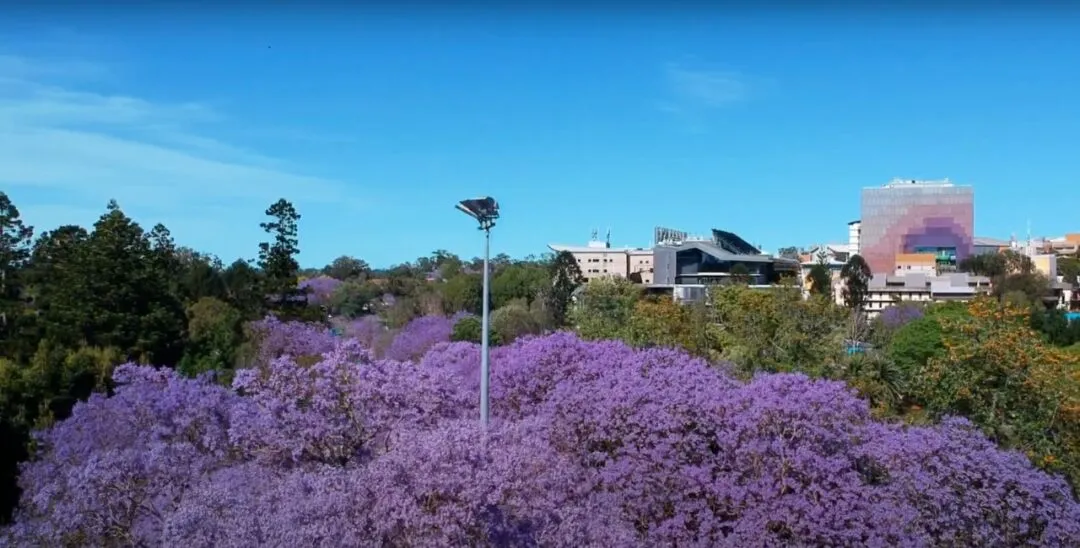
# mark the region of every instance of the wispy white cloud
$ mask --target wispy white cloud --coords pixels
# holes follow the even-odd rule
[[[661,110],[681,117],[688,121],[699,122],[702,116],[709,112],[747,100],[752,90],[748,78],[737,72],[671,63],[665,67],[664,76],[670,96],[658,105]]]
[[[54,59],[44,60],[4,54],[0,53],[0,77],[22,80],[33,80],[38,78],[61,77],[69,80],[84,78],[101,78],[109,73],[105,65],[76,60],[60,60]]]
[[[126,209],[135,207],[149,215],[175,216],[178,211],[225,206],[261,209],[278,197],[299,197],[304,201],[334,203],[346,208],[359,205],[351,199],[345,182],[301,174],[283,161],[216,138],[215,133],[228,126],[227,115],[199,102],[163,103],[137,97],[94,91],[89,82],[108,73],[108,67],[80,61],[34,59],[0,54],[0,186],[34,198],[26,208],[44,214],[81,211],[89,207],[102,207],[108,198],[116,197]],[[68,222],[61,219],[37,219],[45,224]]]
[[[744,77],[735,72],[686,68],[678,65],[668,65],[667,70],[667,77],[676,96],[683,100],[695,102],[703,106],[712,108],[724,106],[745,99],[749,93],[748,85]]]

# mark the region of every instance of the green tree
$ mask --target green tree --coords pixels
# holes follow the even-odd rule
[[[815,263],[811,268],[807,277],[807,281],[810,287],[811,294],[825,296],[831,298],[833,297],[832,278],[827,266],[820,263]]]
[[[420,309],[416,299],[409,297],[399,297],[394,300],[393,303],[381,310],[380,314],[383,318],[385,323],[389,328],[394,329],[402,327],[420,314]]]
[[[480,344],[482,337],[482,320],[475,316],[467,316],[457,321],[454,325],[451,334],[451,340],[455,342],[468,342]],[[495,344],[493,341],[489,340],[489,344]]]
[[[154,235],[159,241],[152,241],[139,225],[124,214],[115,201],[110,201],[106,211],[97,222],[86,243],[80,271],[85,277],[81,287],[88,291],[80,297],[90,304],[90,328],[87,334],[91,346],[120,348],[129,358],[165,365],[175,365],[182,355],[184,327],[186,320],[183,307],[175,292],[175,285],[169,277],[174,273],[166,270],[163,261],[171,244],[166,231],[159,230]]]
[[[23,306],[24,292],[22,276],[30,255],[33,229],[23,223],[18,210],[6,194],[0,191],[0,350],[10,350],[10,340],[15,334],[14,324],[21,315]]]
[[[418,273],[425,277],[431,274],[436,274],[442,279],[446,279],[454,276],[462,271],[463,261],[456,255],[445,250],[436,250],[428,257],[422,257],[417,259],[416,264],[416,269]],[[477,269],[482,270],[482,267]]]
[[[352,257],[343,255],[335,259],[328,265],[322,269],[322,273],[329,276],[342,281],[363,280],[367,278],[371,271],[369,265],[362,260]]]
[[[45,234],[36,242],[31,259],[30,275],[33,285],[31,294],[38,312],[37,327],[39,335],[67,348],[83,345],[118,348],[130,359],[149,360],[166,365],[174,365],[181,356],[185,321],[183,307],[175,292],[176,284],[161,262],[162,253],[140,227],[124,214],[114,200],[95,224],[91,234],[78,227],[63,227]]]
[[[226,291],[227,299],[234,307],[241,311],[246,319],[258,319],[262,317],[265,311],[265,294],[262,289],[263,285],[263,273],[253,268],[249,262],[242,259],[238,259],[222,271],[221,278]]]
[[[420,270],[408,264],[401,264],[393,267],[384,273],[384,278],[386,281],[386,292],[392,295],[403,297],[409,297],[413,296],[419,292],[419,288],[422,284],[426,273],[422,274]]]
[[[567,318],[574,292],[585,280],[575,258],[569,252],[561,251],[555,257],[550,266],[550,274],[551,284],[546,293],[546,299],[553,323],[558,328],[566,325]]]
[[[243,336],[241,313],[226,302],[210,297],[203,297],[187,309],[189,343],[178,369],[186,375],[193,376],[209,371],[227,372],[233,368]]]
[[[987,253],[967,257],[958,264],[958,270],[962,272],[966,272],[971,274],[985,276],[992,278],[1003,276],[1008,273],[1008,267],[1006,256],[1002,253]]]
[[[868,287],[871,276],[871,270],[863,258],[856,254],[851,256],[842,268],[840,275],[844,283],[843,290],[843,296],[846,307],[853,309],[860,309],[865,302],[868,291]]]
[[[1008,249],[1000,252],[971,256],[960,263],[959,270],[991,278],[992,294],[1000,300],[1006,300],[1020,306],[1035,305],[1042,305],[1048,294],[1049,280],[1043,275],[1037,272],[1034,264],[1030,257],[1012,249]]]
[[[1043,334],[1049,343],[1055,346],[1066,347],[1080,342],[1080,321],[1069,321],[1064,310],[1055,308],[1051,309],[1036,307],[1031,310],[1030,324],[1031,328]]]
[[[638,301],[635,305],[627,325],[624,341],[636,347],[676,347],[705,358],[713,358],[717,348],[716,331],[705,315],[700,305],[679,305],[669,298],[647,298]]]
[[[180,292],[185,303],[193,303],[204,297],[208,297],[225,300],[229,299],[229,292],[224,275],[225,269],[220,260],[215,257],[199,253],[189,249],[179,248],[176,253],[178,271],[176,276],[180,287]]]
[[[269,235],[273,236],[273,242],[263,242],[259,244],[259,258],[258,265],[265,275],[266,293],[276,299],[281,308],[288,309],[299,305],[297,299],[301,294],[297,287],[299,267],[296,257],[299,253],[298,240],[298,226],[301,216],[290,202],[284,199],[280,199],[267,209],[265,214],[273,220],[260,223],[260,227]]]
[[[843,353],[843,342],[848,314],[829,300],[814,296],[804,300],[798,288],[785,288],[758,290],[739,285],[713,289],[710,293],[710,303],[717,331],[717,339],[724,358],[735,363],[739,371],[748,376],[756,372],[800,371],[814,376],[833,376],[833,370]]]
[[[448,279],[441,285],[442,307],[444,313],[451,314],[462,311],[477,314],[481,313],[483,293],[482,277],[478,274],[468,274],[460,273]]]
[[[788,247],[784,247],[779,249],[777,253],[779,257],[791,259],[795,260],[799,260],[799,251],[797,247],[792,246]]]
[[[570,314],[572,322],[581,337],[588,339],[625,339],[628,326],[636,304],[641,297],[641,288],[621,277],[595,279],[586,284],[578,296],[578,301]]]
[[[84,257],[87,253],[89,233],[80,226],[66,225],[42,234],[36,241],[32,250],[28,279],[31,286],[29,292],[37,311],[35,339],[48,338],[58,343],[71,347],[86,343],[90,336],[91,319],[93,315],[92,303],[83,299],[89,291]],[[36,340],[24,350],[28,354],[18,359],[28,358],[37,348]]]
[[[493,277],[491,281],[491,288],[492,306],[497,309],[502,307],[515,300],[522,299],[529,305],[539,296],[550,283],[549,273],[542,266],[525,263],[518,263],[503,267]]]
[[[730,273],[732,282],[737,284],[746,285],[751,282],[751,276],[749,268],[745,265],[741,263],[737,263],[731,267]]]
[[[889,359],[895,363],[906,376],[913,378],[919,369],[925,365],[929,359],[944,350],[942,322],[961,319],[968,315],[967,305],[963,303],[951,302],[947,303],[934,304],[926,308],[923,317],[910,321],[899,328],[891,335],[884,350]]]
[[[1057,264],[1058,274],[1062,276],[1065,280],[1075,286],[1078,282],[1078,277],[1080,277],[1080,257],[1058,257]]]
[[[992,294],[1000,300],[1007,300],[1023,307],[1037,306],[1044,309],[1047,297],[1052,297],[1049,292],[1050,286],[1048,278],[1040,273],[1031,271],[1027,272],[1020,272],[999,276],[992,280]]]
[[[492,312],[491,319],[491,326],[493,333],[497,334],[502,344],[509,344],[521,336],[541,334],[543,327],[542,320],[523,298],[508,303]]]
[[[329,306],[332,313],[341,315],[351,318],[355,318],[374,311],[374,303],[382,294],[382,289],[369,281],[362,282],[355,279],[339,286],[331,295],[329,301]]]

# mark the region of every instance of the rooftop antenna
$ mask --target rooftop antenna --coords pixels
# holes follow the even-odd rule
[[[590,241],[597,241],[598,237],[598,229],[594,228],[591,231],[591,236]]]
[[[1031,222],[1028,218],[1027,225],[1027,233],[1026,250],[1028,256],[1032,256],[1034,251],[1033,247],[1033,243],[1031,233]]]
[[[610,247],[611,243],[611,231],[610,227],[608,227],[605,240],[608,247]]]

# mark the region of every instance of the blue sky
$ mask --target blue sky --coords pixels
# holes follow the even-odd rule
[[[942,178],[976,186],[976,232],[991,237],[1023,236],[1029,218],[1036,236],[1080,231],[1076,200],[1080,167],[1080,42],[1072,13],[966,13],[939,11],[746,10],[662,12],[658,10],[453,13],[418,7],[397,12],[327,7],[244,9],[217,10],[24,9],[0,21],[0,184],[37,228],[93,223],[111,197],[145,227],[163,221],[179,242],[229,259],[256,255],[263,209],[280,196],[294,201],[301,213],[301,264],[317,267],[344,253],[382,267],[443,248],[471,258],[483,244],[471,221],[452,208],[460,198],[489,194],[500,200],[504,217],[493,233],[493,251],[519,256],[543,253],[548,243],[584,243],[592,228],[611,229],[614,245],[648,246],[655,224],[702,234],[714,227],[737,232],[766,249],[846,240],[846,222],[858,217],[859,189],[897,178]]]

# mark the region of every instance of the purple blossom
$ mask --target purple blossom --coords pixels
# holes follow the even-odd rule
[[[282,356],[303,357],[316,357],[334,348],[336,343],[336,338],[331,329],[322,326],[296,321],[283,322],[269,314],[264,319],[247,324],[249,334],[256,347],[253,365],[265,366],[274,359]]]
[[[39,434],[40,457],[22,467],[23,500],[14,525],[0,532],[0,543],[21,546],[63,544],[101,545],[288,546],[518,545],[535,546],[1064,546],[1080,544],[1080,508],[1063,480],[1036,470],[1022,454],[1000,450],[964,420],[951,419],[931,428],[878,423],[846,384],[787,374],[763,375],[741,384],[700,360],[674,350],[636,350],[616,342],[585,342],[568,333],[526,338],[492,351],[492,422],[485,434],[477,423],[478,346],[425,340],[410,349],[410,362],[378,359],[357,340],[331,339],[328,349],[320,330],[263,322],[281,336],[312,337],[315,342],[283,341],[267,336],[269,361],[237,373],[232,390],[148,367],[128,365],[117,369],[117,394],[78,405],[70,418]],[[434,328],[412,327],[419,336]]]
[[[891,330],[898,329],[910,322],[923,317],[925,312],[923,306],[913,303],[899,303],[883,309],[879,317],[882,325]]]
[[[319,277],[309,278],[302,281],[298,284],[298,288],[304,291],[307,295],[308,303],[314,305],[323,305],[327,303],[330,297],[344,282],[328,276],[317,276]]]
[[[366,348],[370,349],[376,356],[382,356],[392,340],[394,334],[389,330],[377,315],[367,315],[344,324],[343,333],[345,337],[355,339]]]
[[[386,358],[399,361],[414,361],[418,360],[432,347],[437,343],[450,341],[454,320],[446,317],[434,316],[423,316],[412,320],[401,329],[385,353]]]

